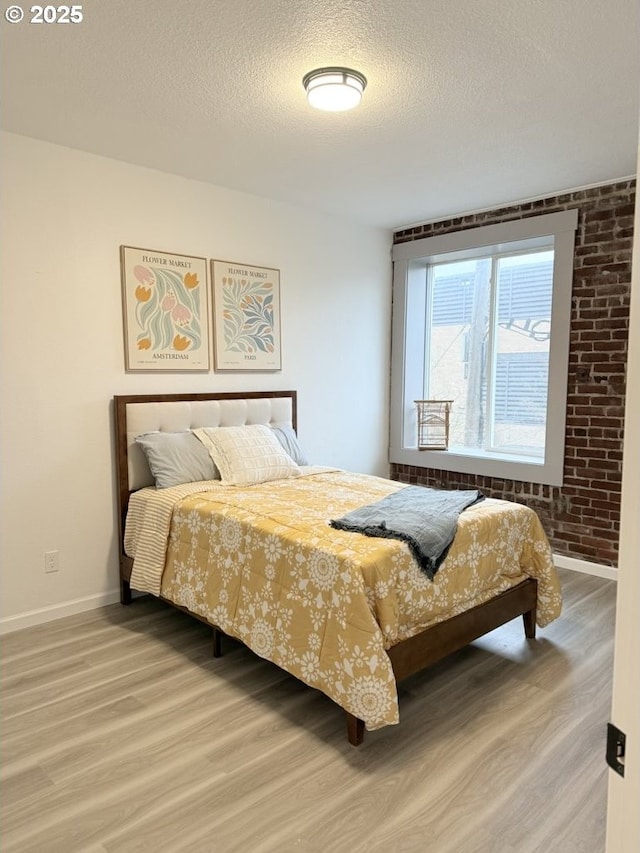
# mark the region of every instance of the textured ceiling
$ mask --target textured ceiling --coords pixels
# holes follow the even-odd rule
[[[638,0],[273,0],[91,0],[82,4],[84,19],[80,24],[28,24],[27,19],[16,25],[2,20],[2,128],[13,132],[381,226],[396,227],[636,174],[639,66]],[[353,66],[369,78],[362,105],[351,113],[320,113],[307,105],[301,83],[304,73],[321,65]]]

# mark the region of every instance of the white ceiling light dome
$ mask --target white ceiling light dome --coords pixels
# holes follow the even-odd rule
[[[354,108],[360,103],[367,81],[362,73],[343,67],[328,67],[312,70],[303,77],[303,85],[307,93],[307,97],[311,106],[326,111],[344,111]]]

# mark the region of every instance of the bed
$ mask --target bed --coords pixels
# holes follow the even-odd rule
[[[397,682],[454,652],[502,624],[522,616],[526,638],[560,615],[561,594],[548,543],[535,512],[522,505],[487,499],[461,513],[455,539],[433,581],[421,572],[404,542],[333,529],[328,521],[404,488],[404,483],[293,461],[297,450],[280,441],[293,468],[258,482],[226,482],[228,458],[216,455],[225,483],[216,467],[192,480],[159,482],[148,444],[197,434],[202,441],[267,433],[294,434],[297,424],[296,391],[115,396],[114,401],[119,506],[121,602],[130,605],[133,590],[150,593],[212,625],[214,656],[221,655],[221,636],[228,634],[309,685],[326,693],[346,714],[348,741],[359,746],[366,731],[398,723]]]

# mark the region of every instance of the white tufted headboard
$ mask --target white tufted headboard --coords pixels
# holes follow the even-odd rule
[[[131,402],[126,402],[126,431],[128,483],[129,492],[154,483],[146,458],[135,440],[136,436],[151,431],[179,432],[200,427],[237,426],[256,424],[264,424],[274,426],[293,425],[292,397],[269,397],[258,398]]]

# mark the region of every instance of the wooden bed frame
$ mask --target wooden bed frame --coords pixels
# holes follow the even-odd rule
[[[527,579],[485,603],[435,625],[389,649],[388,653],[397,682],[457,651],[487,633],[519,616],[523,617],[525,637],[534,639],[536,629],[537,585],[536,579]],[[114,397],[116,453],[118,492],[121,602],[124,606],[132,602],[130,582],[133,560],[124,553],[124,528],[129,499],[131,492],[129,476],[129,435],[127,425],[127,405],[133,403],[168,403],[230,400],[234,401],[281,398],[290,398],[292,424],[295,430],[297,423],[297,396],[295,391],[248,392],[128,395]],[[364,737],[364,722],[346,711],[348,741],[355,746],[360,745]],[[221,630],[212,624],[213,634],[213,657],[221,656]],[[185,611],[201,621],[207,621],[189,611]],[[179,609],[185,609],[168,602]]]

